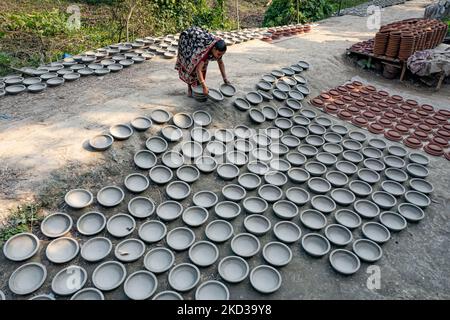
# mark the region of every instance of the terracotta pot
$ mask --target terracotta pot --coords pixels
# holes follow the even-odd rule
[[[370,125],[369,123],[368,130],[371,132],[377,134],[384,132],[384,127],[381,125],[377,123],[371,123]]]
[[[432,128],[426,124],[422,123],[417,125],[417,129],[419,129],[420,130],[428,133],[432,131]]]
[[[332,114],[336,114],[338,112],[339,108],[333,104],[329,104],[325,106],[325,111],[328,113]]]
[[[398,108],[393,108],[392,111],[396,116],[397,117],[403,117],[404,113],[405,113],[402,109]]]
[[[439,123],[433,118],[428,118],[424,120],[424,123],[432,128],[436,128],[437,127]]]
[[[373,112],[369,111],[364,111],[363,113],[362,111],[362,116],[368,120],[369,122],[374,120],[376,117],[376,116]]]
[[[357,107],[353,105],[349,106],[348,106],[346,110],[351,113],[354,114],[358,114],[360,111],[361,110]]]
[[[443,148],[447,148],[449,145],[448,140],[444,138],[438,136],[434,136],[436,137],[432,138],[430,142],[442,146]]]
[[[418,106],[418,102],[414,100],[410,99],[407,99],[406,102],[407,104],[413,107],[417,107]]]
[[[416,114],[423,118],[428,117],[429,113],[423,110],[418,110],[417,109]]]
[[[387,103],[383,102],[378,102],[377,105],[379,107],[382,109],[386,109],[390,107],[389,106]]]
[[[394,129],[400,133],[403,134],[407,134],[409,132],[409,128],[401,124],[396,124],[398,125],[395,125]]]
[[[410,136],[405,139],[404,139],[403,143],[407,146],[414,149],[418,149],[422,147],[422,144],[420,140],[412,136]]]
[[[406,117],[414,123],[416,123],[422,119],[416,114],[417,113],[411,112],[407,114],[406,113]]]
[[[401,141],[402,139],[402,134],[395,130],[387,130],[384,134],[385,138],[386,138],[393,141]]]
[[[353,118],[351,122],[355,125],[359,127],[366,127],[368,125],[368,121],[364,118],[360,116],[357,116]]]
[[[391,120],[387,118],[383,117],[378,120],[377,119],[377,123],[381,126],[385,128],[389,128],[393,125]]]
[[[381,91],[378,91],[378,95],[379,95],[384,98],[387,98],[389,95],[389,93],[383,90],[379,90]]]
[[[361,94],[357,92],[350,92],[350,96],[354,98],[355,99],[359,99],[361,98]]]
[[[441,116],[446,117],[448,119],[450,119],[450,111],[442,109],[441,108],[438,112],[437,110],[437,114]]]
[[[430,154],[436,156],[441,156],[444,154],[444,150],[443,150],[442,146],[432,143],[428,143],[424,148],[425,151]]]
[[[341,95],[341,93],[335,89],[331,89],[328,93],[330,95],[334,98],[342,96]]]
[[[315,106],[319,108],[323,108],[325,104],[325,103],[322,99],[318,98],[315,98],[311,100],[311,103]]]
[[[358,87],[359,88],[363,86],[363,83],[359,81],[353,81],[352,84],[354,87]]]
[[[402,97],[398,95],[393,95],[392,94],[391,99],[397,102],[401,102],[403,101],[403,97]]]
[[[409,128],[413,127],[414,123],[411,120],[404,118],[400,120],[399,123]]]
[[[439,123],[442,124],[447,122],[447,118],[446,117],[441,115],[437,113],[435,114],[431,117]]]
[[[348,104],[353,102],[353,98],[347,95],[343,95],[341,96],[342,102],[343,100],[345,104],[346,103]]]
[[[424,104],[420,106],[420,109],[428,112],[432,112],[434,111],[434,107],[430,105],[426,104]]]
[[[382,111],[381,108],[380,108],[376,106],[370,106],[368,109],[372,112],[377,115],[380,115]]]
[[[348,93],[348,91],[346,87],[344,86],[339,86],[335,89],[338,91],[345,94],[346,93]]]
[[[449,131],[442,129],[440,129],[436,131],[435,135],[445,139],[450,140],[450,131]]]
[[[392,122],[392,120],[396,120],[397,118],[396,114],[392,113],[394,112],[387,111],[385,112],[384,112],[383,116],[386,118],[390,119]]]
[[[351,120],[353,116],[349,111],[345,110],[341,110],[340,112],[339,110],[338,116],[340,119],[347,120]]]
[[[412,134],[412,136],[422,141],[426,141],[429,140],[428,132],[427,134],[426,132],[419,130],[415,130]]]
[[[407,104],[403,104],[399,107],[404,111],[407,112],[411,112],[413,109],[414,108]]]

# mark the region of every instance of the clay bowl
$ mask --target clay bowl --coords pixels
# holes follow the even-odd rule
[[[319,124],[315,123],[311,123],[308,125],[308,129],[311,134],[318,135],[320,136],[326,133],[326,128],[323,126]],[[347,141],[351,141],[349,140],[344,140],[343,143],[344,147],[345,146],[344,142]]]
[[[294,182],[299,183],[303,183],[309,180],[310,179],[310,175],[306,170],[299,168],[292,168],[288,170],[288,175],[290,179]]]
[[[286,100],[286,106],[290,108],[291,109],[295,110],[299,110],[303,107],[302,103],[293,98],[290,98]],[[302,93],[297,93],[298,95],[301,94]],[[298,97],[300,96],[296,96]]]
[[[384,172],[386,176],[388,179],[393,180],[399,183],[403,183],[407,181],[408,180],[408,176],[403,170],[395,168],[387,168]]]
[[[253,150],[252,151],[252,155],[257,161],[262,162],[269,162],[271,159],[272,161],[273,156],[272,152],[271,152],[265,148],[257,148]]]
[[[395,206],[397,202],[396,198],[394,196],[389,193],[382,191],[378,191],[373,193],[371,197],[372,201],[380,207],[384,209],[389,209]]]
[[[359,200],[354,203],[354,210],[361,216],[368,219],[373,218],[379,215],[380,211],[380,208],[374,203],[370,201],[366,200]]]
[[[260,110],[255,108],[251,108],[249,111],[249,116],[252,121],[258,124],[262,123],[266,120],[264,115]]]
[[[160,124],[168,122],[172,117],[171,113],[163,109],[154,109],[150,114],[150,118],[151,118],[153,122]]]
[[[186,165],[177,169],[177,170],[176,174],[178,179],[187,183],[192,183],[196,181],[200,178],[200,174],[199,170],[195,167],[190,165]]]
[[[277,77],[274,76],[269,74],[266,74],[262,76],[262,80],[265,81],[270,82],[268,83],[272,83],[276,82]]]
[[[382,258],[383,252],[380,246],[376,243],[370,240],[366,239],[359,239],[355,241],[354,242],[352,246],[353,250],[353,252],[362,260],[371,263],[378,261],[378,260]]]
[[[378,182],[380,180],[380,176],[376,171],[369,169],[364,168],[359,170],[358,170],[357,174],[358,176],[361,180],[370,184],[374,184]]]
[[[158,165],[150,169],[149,174],[150,180],[157,184],[161,184],[159,185],[165,184],[171,180],[173,176],[172,170],[166,166]]]
[[[34,83],[36,84],[32,84],[27,87],[27,90],[32,93],[38,93],[44,91],[47,87],[48,86],[44,83]]]
[[[249,272],[249,266],[247,262],[243,258],[235,256],[227,256],[220,261],[218,267],[218,271],[220,276],[226,281],[232,283],[238,283],[243,281],[248,276]]]
[[[183,136],[183,133],[181,129],[173,125],[167,125],[161,129],[161,133],[164,138],[165,139],[170,142],[176,142],[181,140]]]
[[[162,155],[161,160],[162,164],[170,168],[171,169],[177,169],[182,166],[185,162],[185,158],[184,157],[181,153],[174,151],[167,151]]]
[[[152,300],[183,300],[183,297],[178,293],[174,291],[167,290],[165,291],[160,292],[153,297]]]
[[[353,253],[347,250],[342,249],[338,249],[331,252],[329,258],[330,263],[335,270],[340,273],[346,275],[350,275],[355,273],[359,270],[360,266],[360,261],[358,257]]]
[[[30,233],[20,233],[13,236],[7,240],[3,247],[3,252],[5,257],[10,260],[18,262],[27,260],[36,254],[40,246],[39,239],[34,235]]]
[[[65,196],[65,202],[71,207],[75,209],[81,209],[86,207],[90,205],[93,201],[93,197],[92,193],[87,190],[83,189],[73,189],[68,192]]]
[[[353,163],[357,164],[364,160],[364,159],[363,155],[359,152],[351,150],[348,150],[343,152],[343,159],[344,159]]]
[[[293,125],[292,121],[286,118],[278,118],[274,120],[274,123],[276,127],[282,130],[286,130],[290,129]]]
[[[383,225],[376,222],[368,222],[362,225],[362,232],[365,237],[379,244],[381,244],[387,242],[390,238],[390,233],[388,229],[384,226]]]
[[[283,191],[278,187],[274,185],[268,184],[266,184],[258,188],[258,194],[264,201],[271,202],[275,202],[281,199],[283,195]],[[246,204],[244,200],[244,208]],[[252,212],[255,213],[262,213],[260,212]]]
[[[122,263],[115,261],[108,261],[99,265],[94,271],[92,275],[92,282],[96,288],[102,291],[111,291],[119,287],[125,280],[127,273],[125,267]]]
[[[88,300],[92,301],[97,300],[105,300],[103,293],[99,290],[94,288],[86,288],[76,292],[70,299],[71,300]]]
[[[233,145],[235,150],[245,153],[247,153],[253,150],[254,148],[254,143],[248,140],[239,138],[240,139],[235,140]]]
[[[215,140],[216,141],[211,141],[206,145],[206,149],[211,155],[216,156],[220,156],[224,154],[225,154],[227,148],[226,148],[225,144],[219,141]]]
[[[251,107],[250,103],[246,100],[242,98],[236,98],[234,102],[234,105],[238,110],[245,111],[249,110]]]
[[[266,135],[258,133],[252,136],[252,140],[259,146],[261,147],[265,147],[269,146],[272,142],[272,139]]]
[[[318,196],[314,196],[311,200],[311,206],[315,209],[324,213],[330,213],[336,209],[336,203],[330,198],[326,196],[320,195],[316,195]]]
[[[406,228],[407,227],[407,223],[404,217],[403,218],[400,214],[393,212],[387,211],[380,214],[379,219],[382,224],[389,229],[389,230],[398,232]]]
[[[322,178],[318,178],[316,177],[308,180],[308,187],[314,192],[320,194],[324,194],[331,190],[331,184],[326,180]]]
[[[190,128],[193,124],[194,123],[192,118],[189,114],[185,113],[178,113],[173,116],[173,122],[177,127],[182,129],[186,129]]]
[[[195,162],[196,165],[199,170],[205,173],[209,173],[215,170],[217,166],[217,162],[214,158],[207,156],[200,156]]]
[[[434,189],[433,185],[429,182],[425,180],[418,178],[414,178],[410,180],[409,181],[409,186],[414,190],[420,192],[424,194],[428,194],[432,193]]]
[[[128,210],[131,215],[136,218],[145,218],[149,217],[154,214],[155,209],[155,205],[153,201],[149,198],[143,197],[136,197],[132,199],[131,199],[129,203],[128,204]]]
[[[167,230],[166,226],[162,222],[155,220],[149,220],[140,226],[139,231],[138,233],[140,238],[144,241],[148,243],[152,243],[157,242],[164,238],[166,234]]]
[[[329,224],[325,229],[325,235],[328,240],[333,244],[337,246],[344,246],[352,242],[353,238],[351,231],[344,226],[339,224]]]
[[[250,274],[250,281],[254,289],[261,293],[268,294],[272,293],[278,290],[281,286],[282,282],[282,278],[280,273],[274,268],[270,266],[266,265],[260,265],[252,270]]]
[[[154,294],[157,288],[158,284],[156,277],[152,272],[140,270],[133,273],[127,278],[124,284],[124,291],[127,297],[133,300],[145,300]]]
[[[174,229],[173,229],[167,233],[166,240],[168,246],[172,249],[176,251],[182,251],[187,249],[193,244],[195,240],[195,236],[194,232],[190,229],[185,227],[179,227]]]
[[[195,295],[195,300],[229,300],[229,296],[230,296],[228,288],[222,283],[218,281],[214,280],[210,280],[201,284],[197,289]]]
[[[53,292],[58,295],[63,296],[71,295],[82,288],[85,284],[88,278],[86,270],[84,268],[77,266],[73,265],[63,269],[56,274],[52,281],[51,286]],[[77,276],[77,281],[75,282],[72,280],[75,273]]]
[[[413,204],[407,203],[403,203],[398,206],[398,210],[399,214],[409,221],[412,222],[417,222],[421,220],[425,217],[424,211],[419,207]]]
[[[295,203],[292,202],[287,200],[280,200],[273,204],[273,210],[276,216],[277,216],[282,219],[292,219],[298,215],[298,209]]]
[[[16,95],[21,93],[25,91],[27,88],[26,86],[19,84],[17,85],[12,85],[8,86],[3,89],[7,94],[12,95]]]
[[[155,137],[157,136],[149,138],[146,142],[146,145],[147,149],[156,154],[159,154],[165,152],[168,148],[168,144],[166,140],[160,137]]]
[[[316,160],[325,165],[328,166],[334,165],[337,161],[337,157],[334,155],[330,153],[326,152],[321,152],[316,155]]]
[[[170,201],[161,202],[156,209],[156,213],[159,218],[164,221],[172,221],[180,217],[183,211],[183,208],[181,204],[175,201],[169,200]]]
[[[348,129],[345,126],[336,124],[330,127],[330,130],[334,133],[338,134],[342,136],[346,135],[348,133]]]
[[[46,249],[46,256],[48,260],[56,264],[60,264],[69,262],[77,256],[79,252],[79,245],[77,241],[71,238],[66,237],[62,237],[54,240],[50,242]]]
[[[134,219],[130,215],[126,214],[116,214],[108,219],[107,226],[107,230],[111,235],[115,237],[120,238],[127,236],[133,232],[136,226],[136,223]]]
[[[265,175],[270,169],[268,164],[259,160],[252,160],[254,161],[250,161],[247,165],[247,168],[250,173],[252,173],[256,174],[260,176]]]
[[[332,186],[337,187],[341,187],[345,186],[348,182],[349,180],[346,174],[339,171],[328,171],[326,174],[326,179]]]
[[[246,194],[246,193],[245,189],[241,186],[234,184],[228,184],[230,185],[225,185],[222,189],[222,193],[225,199],[232,201],[236,201],[237,202],[245,198]]]
[[[231,97],[235,95],[237,90],[236,89],[233,85],[229,84],[222,84],[219,88],[220,91],[223,95],[227,97]]]
[[[262,107],[261,111],[267,120],[272,120],[276,119],[277,115],[277,111],[274,107],[270,106],[266,106]]]
[[[15,270],[11,275],[8,282],[9,288],[14,294],[21,295],[27,295],[32,293],[40,288],[43,284],[47,276],[47,272],[45,266],[39,263],[32,262],[22,265]]]
[[[307,160],[305,156],[302,154],[298,152],[294,151],[287,153],[286,157],[286,160],[294,166],[299,166],[303,165],[306,161]]]
[[[313,110],[309,109],[302,109],[301,111],[300,109],[300,114],[307,118],[311,120],[315,119],[317,117],[317,113]],[[303,93],[300,89],[299,91]]]
[[[269,171],[264,175],[264,179],[266,183],[276,186],[282,186],[287,183],[288,179],[284,173],[277,171]]]
[[[146,176],[143,175],[138,173],[128,175],[125,179],[124,182],[125,187],[131,192],[138,193],[145,191],[148,187],[149,185],[149,181]]]
[[[330,247],[331,247],[329,242],[326,238],[319,234],[314,233],[310,233],[305,235],[304,235],[302,239],[302,243],[301,243],[304,250],[310,255],[314,257],[321,257],[325,255],[330,251]]]
[[[199,206],[192,206],[194,207],[189,207],[185,209],[182,215],[182,220],[188,225],[192,227],[197,227],[201,225],[206,222],[209,216],[209,215],[208,211],[204,208]]]
[[[122,262],[132,262],[138,260],[144,253],[146,248],[145,244],[141,240],[135,239],[126,239],[116,245],[115,250],[115,255],[116,259]]]
[[[315,147],[321,147],[325,142],[325,141],[321,136],[309,134],[305,139],[305,142]]]
[[[260,243],[258,239],[254,235],[247,233],[242,233],[233,237],[231,241],[231,249],[235,254],[244,258],[249,258],[255,255],[259,252],[260,248]]]
[[[212,207],[217,203],[218,199],[217,195],[214,193],[210,191],[200,191],[193,195],[193,203],[197,206],[202,207],[207,209]]]
[[[305,145],[300,145],[297,150],[302,154],[307,157],[311,157],[315,156],[318,152],[318,149],[315,147],[311,145],[303,144]]]
[[[107,149],[113,145],[114,139],[111,135],[107,134],[101,134],[93,137],[89,140],[89,145],[95,150],[99,151],[103,151]]]
[[[281,221],[276,224],[273,229],[274,234],[277,239],[285,243],[291,244],[299,240],[301,236],[302,233],[300,228],[294,223],[289,221]]]
[[[214,89],[209,89],[208,95],[209,96],[207,97],[216,102],[220,102],[224,100],[224,96],[221,92],[221,91]]]
[[[337,211],[336,211],[334,216],[337,222],[342,225],[350,229],[354,229],[359,227],[361,225],[362,221],[359,215],[352,211],[347,209],[342,209]]]
[[[253,173],[248,173],[241,175],[238,179],[238,183],[247,190],[253,190],[260,186],[261,182],[261,178],[259,178],[259,176]]]
[[[278,89],[274,89],[272,92],[272,94],[276,100],[282,101],[287,100],[289,96],[288,95],[287,93],[283,91]]]
[[[171,268],[175,261],[175,256],[172,251],[164,247],[157,247],[152,249],[145,255],[144,260],[144,267],[149,271],[158,274],[165,272]]]
[[[405,197],[406,201],[412,204],[421,208],[425,208],[429,206],[431,202],[430,198],[426,195],[420,192],[412,190],[413,191],[408,191],[405,193]]]
[[[382,158],[383,154],[384,153],[380,150],[376,148],[372,147],[366,147],[362,149],[362,151],[363,155],[367,158],[379,159]]]
[[[373,139],[369,139],[368,144],[369,146],[382,150],[384,150],[387,146],[386,142],[380,139],[376,138],[371,138]]]
[[[227,143],[231,142],[234,138],[234,133],[232,130],[226,129],[216,129],[214,135],[215,139],[226,144]]]
[[[385,167],[384,163],[379,160],[371,158],[367,159],[365,159],[363,163],[366,168],[377,172],[381,172],[385,170],[386,166]]]
[[[325,226],[327,222],[326,217],[320,212],[316,210],[309,209],[304,211],[300,214],[300,221],[301,221],[303,225],[312,230],[319,230],[325,227]]]
[[[316,177],[320,176],[326,173],[327,169],[326,166],[319,162],[312,161],[307,163],[306,163],[304,167],[306,171],[310,173],[311,176]]]
[[[65,234],[71,230],[73,223],[72,218],[68,215],[64,213],[56,213],[48,215],[42,222],[41,225],[41,232],[46,236],[50,238],[56,238],[61,236]]]
[[[65,80],[62,78],[56,77],[46,80],[46,82],[47,86],[52,87],[60,86],[60,85],[64,84]]]
[[[200,143],[201,144],[210,141],[211,137],[211,135],[209,132],[209,131],[202,127],[196,127],[192,129],[190,134],[193,141]]]
[[[409,161],[412,163],[416,163],[421,165],[426,166],[428,165],[430,161],[428,157],[419,153],[411,152],[408,156]]]
[[[389,146],[388,149],[388,153],[391,155],[396,156],[402,158],[404,158],[408,153],[406,149],[400,146]]]
[[[323,150],[324,151],[326,152],[334,155],[337,156],[343,152],[343,148],[338,144],[337,143],[327,142],[322,146]],[[327,141],[328,136],[324,138]]]
[[[119,124],[111,127],[109,130],[110,135],[114,137],[114,139],[119,140],[125,140],[129,138],[133,134],[133,130],[131,127],[131,126],[124,124]]]
[[[206,241],[198,241],[191,246],[189,250],[189,257],[192,262],[196,265],[200,267],[206,267],[210,266],[216,262],[219,256],[219,251],[216,245],[210,242]]]
[[[97,193],[97,202],[101,205],[105,207],[113,207],[119,205],[123,200],[125,195],[122,189],[116,186],[107,186],[103,188]]]
[[[299,146],[301,141],[300,140],[299,138],[293,135],[282,135],[284,136],[280,139],[282,143],[290,148],[294,148]]]
[[[196,125],[204,127],[208,126],[211,122],[212,120],[211,116],[208,112],[201,110],[197,110],[199,111],[195,111],[192,115],[193,120]]]
[[[112,244],[110,240],[106,238],[102,237],[90,238],[82,247],[81,250],[81,255],[83,259],[89,262],[95,262],[99,261],[103,259],[110,254],[112,248]]]
[[[350,131],[348,135],[350,139],[356,140],[357,141],[361,143],[366,141],[367,140],[367,136],[364,132],[358,131]]]
[[[222,179],[227,180],[231,180],[237,177],[238,176],[240,171],[238,167],[235,165],[229,163],[225,163],[220,165],[217,167],[217,173]]]
[[[200,280],[200,272],[198,268],[194,265],[186,263],[182,263],[177,265],[170,270],[168,278],[170,286],[175,290],[180,292],[184,292],[188,291],[192,289],[197,285]]]
[[[214,220],[208,224],[205,230],[206,237],[210,240],[214,242],[221,243],[226,241],[232,237],[234,232],[233,227],[229,222],[222,220]]]
[[[192,159],[197,158],[202,155],[203,151],[202,145],[200,143],[193,141],[185,141],[181,146],[181,150],[182,154],[188,158]]]
[[[266,261],[270,264],[276,267],[281,267],[287,265],[292,259],[292,252],[287,245],[279,242],[268,242],[263,248],[263,256]]]
[[[410,176],[414,177],[415,178],[420,178],[425,179],[429,174],[429,170],[424,166],[419,164],[411,163],[406,166],[406,170]]]
[[[338,204],[345,206],[352,204],[356,199],[356,197],[354,193],[346,189],[342,188],[336,188],[338,189],[334,189],[331,193],[331,198]]]
[[[231,151],[226,154],[226,157],[227,161],[234,165],[238,166],[242,166],[246,164],[248,161],[248,157],[244,152],[238,151],[234,150],[236,151]]]
[[[263,97],[258,92],[254,91],[253,91],[246,94],[245,98],[250,104],[255,105],[259,104],[263,102]]]
[[[405,161],[402,159],[398,157],[394,156],[385,156],[383,159],[384,162],[388,167],[401,169],[402,168],[405,166]]]

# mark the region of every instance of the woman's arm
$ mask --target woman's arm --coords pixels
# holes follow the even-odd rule
[[[203,92],[206,96],[209,92],[208,87],[207,87],[204,79],[202,70],[203,70],[204,65],[204,61],[200,61],[196,69],[197,77],[198,80],[200,84],[203,88]]]
[[[222,59],[221,59],[219,60],[218,61],[218,65],[223,79],[224,83],[228,84],[229,82],[226,75],[225,67],[224,63]]]

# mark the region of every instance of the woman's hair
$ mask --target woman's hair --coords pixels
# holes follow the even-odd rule
[[[214,46],[218,51],[222,52],[226,52],[227,48],[227,46],[224,40],[220,39],[222,40],[217,41],[215,45]]]

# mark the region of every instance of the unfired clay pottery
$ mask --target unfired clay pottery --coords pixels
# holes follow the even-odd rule
[[[262,215],[258,214],[254,214],[247,216],[244,220],[244,226],[247,231],[257,236],[259,236],[263,235],[269,231],[271,227],[271,223],[267,218]]]
[[[134,219],[130,215],[126,214],[116,214],[108,219],[107,225],[107,229],[110,234],[115,237],[119,238],[124,237],[132,233],[136,227],[136,223]]]
[[[115,289],[121,285],[125,280],[127,274],[125,266],[121,263],[116,261],[108,261],[99,265],[94,271],[92,275],[92,282],[96,288],[102,291],[110,291]]]
[[[62,237],[56,239],[49,243],[46,249],[46,256],[48,260],[56,264],[60,264],[65,263],[75,258],[78,254],[79,250],[79,246],[78,242],[74,239],[67,237]]]
[[[129,125],[123,124],[117,124],[119,125],[115,125],[110,128],[110,134],[117,140],[123,140],[127,139],[133,134],[133,130]]]
[[[74,265],[72,265],[63,269],[56,274],[52,281],[51,286],[53,292],[58,295],[63,296],[71,295],[82,288],[85,284],[88,278],[86,270],[84,268]],[[72,280],[75,274],[77,278],[75,282]]]
[[[122,262],[132,262],[138,260],[144,253],[146,248],[145,244],[141,240],[135,239],[126,239],[116,245],[114,254],[115,254],[116,259]]]
[[[149,220],[140,226],[139,231],[138,233],[140,238],[144,241],[148,243],[152,243],[157,242],[164,238],[166,234],[167,230],[165,224],[159,221],[155,220]]]
[[[89,141],[89,145],[94,149],[99,151],[103,151],[109,148],[113,143],[114,139],[111,135],[107,134],[100,134],[102,135],[97,135],[90,139]]]
[[[226,241],[232,237],[234,232],[233,227],[229,222],[222,220],[214,220],[208,224],[205,230],[206,237],[210,240],[214,242],[220,243]]]
[[[109,186],[102,188],[97,194],[97,199],[98,203],[105,207],[113,207],[119,205],[122,201],[123,200],[125,195],[122,189],[116,186]]]
[[[48,215],[42,222],[41,225],[41,230],[44,235],[50,238],[56,238],[61,236],[65,234],[71,230],[73,223],[72,218],[68,215],[64,213],[56,213]]]
[[[154,122],[159,123],[159,124],[169,122],[172,117],[171,113],[165,110],[161,109],[155,109],[150,113],[150,117]]]
[[[390,233],[388,229],[384,226],[381,224],[374,222],[368,222],[362,225],[362,232],[365,237],[377,243],[381,244],[387,242],[390,238]]]
[[[195,240],[195,236],[194,232],[190,229],[185,227],[179,227],[174,229],[173,229],[167,233],[166,240],[168,246],[174,250],[178,251],[182,251],[187,249],[193,244]]]
[[[320,212],[316,210],[309,209],[304,211],[300,214],[300,219],[303,224],[308,228],[314,230],[319,230],[325,227],[325,226],[327,222],[326,217]]]
[[[192,262],[196,265],[200,267],[206,267],[210,266],[216,262],[219,256],[219,251],[216,245],[208,241],[198,241],[191,246],[189,250],[189,257]]]
[[[146,117],[142,116],[140,116],[131,121],[131,124],[134,129],[140,131],[144,131],[148,129],[152,126],[152,120]]]
[[[429,206],[431,202],[430,198],[426,195],[420,192],[412,190],[405,193],[405,197],[406,201],[412,204],[421,208],[425,208]]]
[[[156,137],[151,137],[146,141],[146,145],[147,149],[156,154],[158,154],[162,153],[166,151],[168,147],[168,145],[167,141],[160,137],[154,136]]]
[[[325,229],[325,234],[328,240],[333,244],[339,246],[344,246],[350,243],[353,239],[353,237],[351,231],[344,226],[343,226],[339,224],[329,224]]]
[[[266,184],[258,188],[258,195],[264,200],[270,202],[275,202],[281,199],[283,195],[283,191],[278,187],[274,185],[268,184]],[[255,212],[253,213],[257,213],[259,212]],[[245,202],[244,205],[245,207]]]
[[[254,235],[247,233],[242,233],[235,236],[231,241],[231,248],[233,252],[237,255],[245,258],[249,258],[255,255],[259,252],[260,248],[260,243],[258,239]]]
[[[330,263],[335,270],[340,273],[346,275],[350,275],[355,273],[359,270],[360,266],[360,261],[358,257],[353,253],[347,250],[342,249],[338,249],[331,252],[329,258]]]
[[[4,256],[8,259],[12,261],[22,261],[26,260],[30,258],[36,254],[38,250],[40,245],[39,240],[36,236],[31,233],[20,233],[13,236],[7,240],[3,247]]]
[[[160,292],[153,297],[152,300],[183,300],[183,298],[181,295],[174,291],[167,290],[165,291]]]
[[[228,288],[222,283],[218,281],[214,280],[210,280],[201,284],[197,289],[195,295],[195,300],[229,300],[229,296],[230,296]]]
[[[221,277],[226,281],[232,283],[238,283],[244,280],[248,276],[249,272],[249,267],[247,262],[243,258],[235,256],[227,256],[221,260],[218,266],[218,271]]]
[[[149,184],[149,181],[146,176],[143,175],[138,173],[134,173],[129,175],[125,178],[124,183],[125,187],[130,191],[135,193],[139,193],[144,191],[148,188]]]
[[[44,265],[39,263],[31,262],[32,263],[27,263],[18,267],[11,275],[8,282],[9,289],[15,294],[20,295],[27,295],[32,293],[40,288],[43,284],[47,276],[47,271]]]
[[[422,220],[425,216],[424,211],[419,207],[413,204],[407,203],[403,203],[398,206],[398,212],[406,219],[411,222],[416,222]]]
[[[352,246],[353,248],[353,252],[362,260],[371,263],[378,261],[382,257],[383,253],[383,252],[380,246],[374,242],[370,240],[366,239],[359,239],[354,242]]]
[[[330,198],[326,196],[320,195],[316,196],[314,196],[311,200],[311,206],[315,209],[324,213],[329,213],[333,212],[336,208],[336,203]]]
[[[292,252],[287,245],[276,241],[267,243],[264,247],[262,252],[264,259],[270,264],[276,267],[281,267],[287,265],[292,259]]]
[[[90,205],[93,201],[93,196],[91,192],[87,190],[83,189],[73,189],[68,192],[65,196],[65,201],[69,206],[73,208],[78,209],[84,208]]]
[[[302,243],[301,243],[304,250],[309,254],[314,257],[321,257],[327,254],[330,250],[330,244],[328,240],[326,238],[319,234],[315,233],[311,233],[304,235],[302,239]]]
[[[175,290],[182,292],[189,291],[197,285],[200,280],[200,272],[198,268],[194,265],[186,263],[182,263],[177,265],[171,269],[168,278],[170,286]]]
[[[404,217],[403,217],[397,213],[388,211],[384,211],[386,212],[381,213],[379,217],[380,222],[391,231],[400,231],[406,228],[407,227],[407,223]]]
[[[171,268],[175,261],[175,257],[172,251],[164,247],[157,247],[152,249],[148,252],[144,258],[144,264],[145,268],[151,272],[158,274],[165,272]]]
[[[71,300],[88,300],[92,301],[97,300],[105,300],[103,293],[99,290],[94,288],[86,288],[76,292],[70,299]]]
[[[112,244],[110,240],[106,238],[102,237],[90,238],[82,247],[81,250],[81,255],[83,259],[89,262],[95,262],[99,261],[103,259],[110,254],[112,248]]]
[[[159,165],[152,167],[149,172],[149,176],[151,180],[152,181],[157,184],[161,184],[159,185],[165,184],[171,180],[173,176],[172,170],[169,168],[165,166]]]

